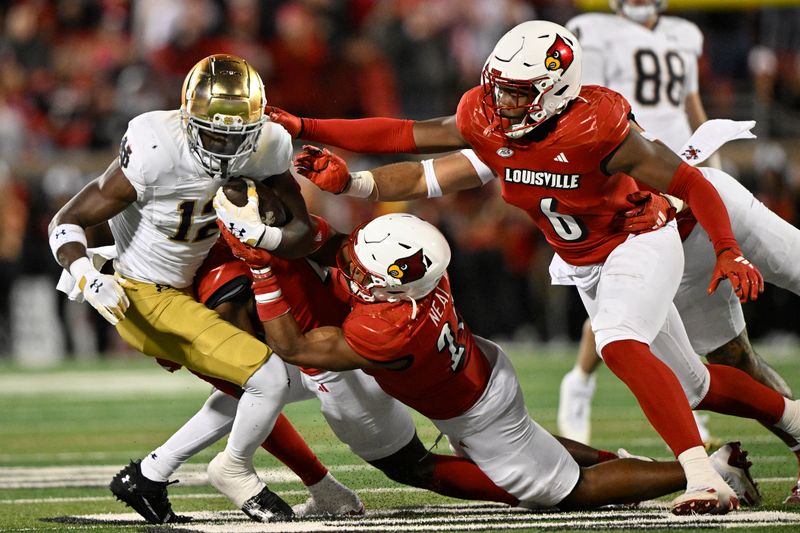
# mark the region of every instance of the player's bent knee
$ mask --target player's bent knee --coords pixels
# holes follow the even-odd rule
[[[418,488],[430,488],[433,481],[433,474],[435,463],[434,455],[428,453],[424,446],[415,433],[412,439],[407,445],[388,457],[371,461],[369,463],[380,470],[393,481]]]
[[[284,362],[277,356],[273,354],[256,370],[244,384],[244,388],[246,392],[260,396],[269,397],[276,399],[282,398],[287,395],[289,390],[288,383],[288,374]]]

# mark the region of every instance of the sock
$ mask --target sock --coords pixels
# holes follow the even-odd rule
[[[677,378],[671,370],[652,353],[646,344],[631,340],[609,342],[602,350],[604,360],[608,368],[624,382],[635,396],[645,415],[652,425],[676,456],[688,449],[698,446],[702,447],[700,436],[685,394]]]
[[[244,385],[244,392],[239,400],[235,417],[226,448],[225,449],[230,456],[240,461],[251,461],[256,451],[272,430],[276,420],[286,402],[288,391],[288,377],[284,364],[277,355],[271,355],[262,366],[257,369]]]
[[[519,505],[519,500],[515,497],[496,485],[472,462],[464,458],[444,455],[431,454],[435,462],[431,482],[429,489],[440,494],[456,498],[499,502],[514,506]]]
[[[800,436],[800,403],[795,400],[790,400],[782,397],[784,404],[784,408],[780,418],[774,425],[780,429],[788,433],[797,440]]]
[[[174,474],[175,470],[189,458],[216,442],[228,434],[232,425],[238,401],[234,398],[218,391],[210,395],[201,409],[163,444],[144,458],[141,463],[142,474],[150,480],[162,482],[166,481]]]
[[[261,446],[297,474],[305,486],[316,484],[324,478],[328,472],[327,468],[323,465],[291,423],[282,413],[277,419],[272,431]]]
[[[710,374],[710,382],[709,391],[696,408],[739,417],[754,419],[767,425],[777,425],[785,409],[785,398],[772,389],[758,382],[743,371],[729,366],[706,364]],[[793,436],[797,435],[800,427],[797,427],[795,433],[788,431]]]
[[[679,454],[677,458],[683,468],[687,481],[687,492],[709,488],[716,488],[720,477],[718,473],[715,471],[703,446],[703,445],[690,448]]]
[[[581,368],[580,366],[576,365],[572,371],[573,374],[581,379],[582,384],[587,385],[589,381],[593,375],[593,373],[588,373]]]

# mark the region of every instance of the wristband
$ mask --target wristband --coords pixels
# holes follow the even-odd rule
[[[273,251],[280,245],[283,235],[281,228],[265,225],[264,231],[256,243],[256,247],[269,251]]]
[[[69,242],[78,242],[87,248],[87,241],[84,229],[80,226],[73,224],[60,224],[53,229],[49,236],[49,244],[54,257],[58,262],[57,252],[60,247]]]
[[[441,197],[443,193],[435,173],[434,164],[434,159],[426,159],[421,162],[423,168],[427,189],[427,198],[436,198]]]
[[[676,213],[680,213],[687,207],[685,202],[679,198],[665,193],[659,193],[664,197],[665,197],[668,202],[672,207],[676,209]]]
[[[349,185],[344,193],[348,196],[363,198],[369,198],[375,188],[375,182],[372,172],[368,171],[362,171],[350,173],[350,178]]]

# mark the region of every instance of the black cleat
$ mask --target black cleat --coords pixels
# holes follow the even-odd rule
[[[250,517],[253,521],[262,522],[292,521],[294,517],[294,513],[291,507],[281,498],[265,486],[259,494],[247,500],[242,507],[242,511]]]
[[[167,495],[167,486],[178,482],[159,482],[150,480],[142,474],[140,465],[141,461],[130,461],[132,462],[115,475],[110,484],[109,488],[116,498],[132,508],[151,524],[178,523],[185,523],[190,521],[191,517],[176,515],[173,511]]]

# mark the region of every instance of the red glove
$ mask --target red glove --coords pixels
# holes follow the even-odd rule
[[[304,145],[303,150],[294,158],[294,167],[297,172],[307,178],[320,188],[331,193],[340,194],[346,189],[350,179],[350,175],[346,162],[340,157],[334,154],[327,149],[321,149],[311,145]]]
[[[664,196],[646,191],[637,191],[627,195],[626,200],[632,204],[632,208],[617,214],[618,221],[624,231],[632,233],[645,233],[662,227],[675,218],[676,210]]]
[[[217,225],[220,229],[222,238],[223,238],[235,257],[245,262],[251,269],[255,268],[260,269],[269,265],[272,257],[268,251],[258,248],[252,247],[242,242],[228,230],[224,223],[219,219],[217,219]]]
[[[726,278],[730,280],[732,287],[742,303],[757,299],[759,293],[763,292],[764,288],[763,276],[755,266],[743,257],[741,250],[737,247],[723,249],[719,252],[708,290],[709,295],[715,291],[721,280]]]
[[[265,112],[268,116],[270,121],[283,126],[289,133],[293,139],[298,138],[302,132],[303,128],[303,119],[277,107],[271,106],[265,106]]]

